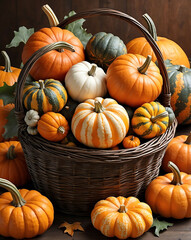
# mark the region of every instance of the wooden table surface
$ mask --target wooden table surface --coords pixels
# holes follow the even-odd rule
[[[55,217],[53,225],[42,235],[36,237],[32,240],[91,240],[117,240],[117,238],[108,238],[103,236],[100,232],[93,228],[89,217],[82,217],[65,215],[59,212],[55,212]],[[189,219],[178,220],[172,219],[162,219],[175,224],[166,230],[160,232],[159,238],[165,240],[191,240],[191,218]],[[84,232],[76,231],[72,237],[67,234],[64,234],[62,230],[58,228],[61,223],[66,222],[71,223],[76,222],[80,222],[85,231]],[[154,234],[154,228],[152,228],[143,235],[136,239],[143,240],[155,240],[158,238]],[[189,126],[182,126],[177,128],[176,135],[187,134],[191,131],[191,125]],[[0,237],[0,240],[12,239],[8,238]]]

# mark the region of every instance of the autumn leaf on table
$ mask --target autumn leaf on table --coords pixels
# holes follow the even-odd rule
[[[59,227],[60,228],[64,228],[64,227],[66,228],[64,232],[65,233],[67,233],[71,236],[73,236],[74,232],[74,230],[77,230],[84,231],[83,227],[82,227],[80,222],[75,222],[71,224],[70,224],[66,222],[62,223]]]
[[[163,220],[164,221],[161,221],[156,218],[154,218],[153,223],[151,227],[155,227],[155,235],[159,237],[160,230],[161,231],[166,229],[170,226],[173,226],[173,223],[170,223]]]
[[[14,31],[14,35],[15,35],[10,44],[6,45],[6,48],[16,47],[20,45],[19,44],[23,42],[25,45],[28,39],[34,32],[34,28],[27,29],[25,26],[21,26],[23,27],[19,27],[18,33],[17,31]]]

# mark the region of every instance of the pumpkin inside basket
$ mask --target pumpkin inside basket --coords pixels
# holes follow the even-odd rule
[[[19,76],[16,97],[16,103],[15,107],[19,126],[19,138],[21,142],[30,174],[35,188],[50,198],[58,209],[65,213],[80,215],[88,215],[96,202],[109,196],[117,196],[122,195],[126,197],[131,196],[141,197],[147,186],[159,173],[159,169],[161,165],[164,152],[169,142],[174,136],[176,128],[176,121],[161,135],[145,142],[136,148],[114,150],[108,149],[101,150],[79,147],[71,147],[54,142],[48,141],[39,136],[32,136],[27,133],[24,120],[25,112],[22,101],[22,94],[27,75],[35,62],[46,53],[52,50],[61,48],[64,44],[60,42],[43,47],[34,53],[25,64]],[[166,70],[161,53],[157,45],[146,29],[135,19],[124,13],[110,9],[96,9],[76,14],[64,20],[58,26],[63,28],[68,24],[80,18],[86,18],[98,15],[109,15],[113,17],[119,18],[133,25],[141,31],[153,49],[157,58],[160,71],[163,78],[162,94],[160,96],[160,103],[166,107],[170,107],[170,92],[168,76]],[[79,192],[81,197],[79,199]]]

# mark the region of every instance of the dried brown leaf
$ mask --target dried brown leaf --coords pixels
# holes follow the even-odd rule
[[[66,228],[64,232],[65,233],[67,233],[71,236],[73,236],[74,232],[74,230],[77,230],[84,231],[83,227],[82,227],[80,222],[75,222],[71,224],[70,224],[66,222],[62,223],[59,227],[60,228],[64,228],[64,227]]]

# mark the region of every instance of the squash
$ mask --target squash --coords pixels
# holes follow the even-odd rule
[[[165,66],[166,66],[170,84],[171,98],[171,105],[179,124],[190,124],[191,122],[191,82],[191,70],[183,66],[179,65],[174,65],[168,60],[165,61]]]
[[[106,71],[109,66],[113,61],[115,58],[119,56],[127,53],[127,50],[124,42],[117,36],[112,35],[114,34],[102,32],[99,32],[90,38],[86,46],[85,53],[86,51],[86,57],[89,62],[91,62],[95,63]]]
[[[28,126],[33,127],[35,127],[37,124],[40,117],[38,114],[38,112],[34,110],[29,110],[28,112],[27,110],[24,120]]]
[[[152,226],[153,220],[152,212],[150,207],[145,203],[140,201],[134,197],[130,197],[126,198],[121,196],[117,197],[109,197],[96,203],[91,213],[91,220],[94,227],[98,230],[104,235],[108,237],[116,237],[119,239],[125,239],[129,237],[136,238],[140,236],[145,232]]]
[[[37,127],[36,126],[32,127],[33,126],[27,126],[27,132],[31,135],[37,135],[38,133]]]
[[[18,190],[15,185],[8,181],[4,179],[0,178],[0,187],[4,188],[9,191],[0,195],[0,223],[1,221],[0,235],[6,237],[18,239],[32,238],[38,235],[42,234],[52,225],[54,217],[54,209],[52,204],[49,199],[42,195],[38,191],[32,190],[22,189]]]
[[[22,54],[22,60],[24,65],[28,59],[38,50],[43,47],[56,42],[63,41],[69,43],[70,45],[59,51],[55,50],[47,53],[38,60],[34,65],[30,72],[31,76],[36,80],[53,78],[57,80],[64,81],[64,78],[69,69],[75,64],[84,60],[85,58],[84,52],[84,48],[80,40],[71,32],[65,29],[64,30],[58,27],[53,27],[49,28],[43,28],[39,30],[32,34],[26,43],[23,49]]]
[[[63,140],[67,135],[69,130],[69,126],[67,121],[65,117],[59,113],[50,112],[46,112],[48,113],[43,114],[38,122],[37,129],[40,135],[44,138],[50,141],[57,142]]]
[[[148,186],[145,193],[145,197],[146,201],[150,206],[153,212],[167,218],[173,218],[177,219],[190,218],[191,216],[191,175],[179,171],[178,167],[173,163],[169,161],[168,166],[172,172],[167,174],[163,176],[160,176],[153,180]]]
[[[158,97],[162,90],[163,79],[158,68],[155,63],[151,61],[151,57],[149,56],[146,58],[140,55],[136,54],[137,55],[131,54],[126,54],[116,58],[113,62],[109,67],[107,71],[107,85],[108,91],[111,97],[117,100],[120,104],[125,104],[131,107],[138,107],[147,102],[154,101]]]
[[[59,81],[52,79],[45,79],[47,80],[42,80],[31,82],[27,82],[24,87],[23,94],[23,101],[24,105],[27,110],[31,110],[31,109],[35,110],[41,115],[49,111],[58,112],[63,108],[67,101],[67,93],[64,87]]]
[[[124,148],[131,148],[138,147],[140,144],[140,140],[139,138],[132,135],[130,135],[124,138],[122,143]]]
[[[24,155],[22,148],[22,147],[19,141],[6,141],[0,143],[0,178],[4,178],[10,181],[16,185],[17,186],[22,186],[26,184],[29,180],[30,178],[25,160]]]
[[[143,16],[146,21],[148,25],[149,31],[152,36],[156,42],[161,52],[164,59],[164,60],[168,59],[172,60],[173,65],[174,64],[187,66],[185,67],[190,68],[190,64],[187,55],[179,45],[173,41],[167,38],[163,37],[158,37],[157,35],[156,28],[153,21],[149,15],[148,14],[144,14]],[[146,57],[148,56],[146,55],[151,55],[154,62],[158,60],[157,59],[150,45],[147,40],[143,37],[139,37],[132,40],[126,44],[128,54],[129,53],[136,54],[140,54]]]
[[[104,97],[105,96],[107,92],[106,81],[106,75],[103,70],[103,69],[99,67],[98,68],[96,64],[90,64],[90,63],[86,61],[82,61],[82,62],[76,64],[72,66],[66,75],[65,80],[65,85],[68,92],[72,99],[79,102],[82,102],[90,98],[100,97]]]
[[[14,85],[15,82],[17,82],[18,77],[20,73],[21,69],[13,67],[11,65],[10,59],[8,55],[5,51],[1,51],[2,56],[3,55],[5,62],[5,66],[0,66],[0,86],[1,88],[4,84],[4,81],[7,85],[11,86]],[[0,105],[3,105],[3,101],[4,100],[0,99]]]
[[[131,121],[131,125],[133,129],[134,132],[139,136],[143,138],[148,139],[158,136],[159,136],[165,132],[168,126],[169,122],[169,118],[168,113],[164,107],[158,102],[149,102],[151,103],[146,103],[144,104],[140,107],[135,110],[133,117]]]
[[[114,100],[110,98],[105,99],[98,97],[94,99],[89,99],[84,102],[79,104],[76,109],[72,119],[71,126],[72,131],[76,139],[80,142],[87,146],[95,148],[110,148],[120,143],[126,135],[129,128],[129,118],[127,113],[125,109]]]
[[[165,152],[165,154],[162,163],[162,167],[166,172],[170,172],[170,170],[168,167],[168,161],[174,162],[179,169],[179,170],[188,174],[191,174],[191,132],[188,136],[186,135],[181,135],[177,136],[170,141]]]

